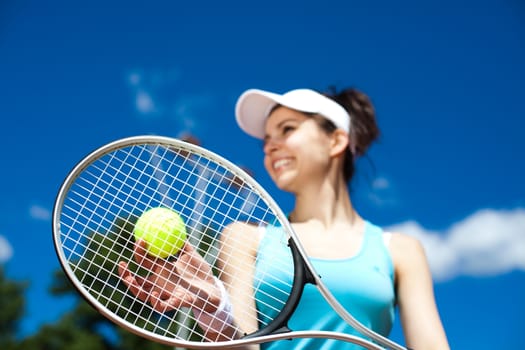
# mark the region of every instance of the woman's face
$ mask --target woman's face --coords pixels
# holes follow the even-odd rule
[[[330,163],[330,149],[331,139],[329,135],[320,128],[316,121],[300,112],[283,107],[279,107],[272,112],[266,121],[264,144],[264,165],[270,176],[279,188],[296,194],[301,189],[306,188],[309,182],[326,176]]]

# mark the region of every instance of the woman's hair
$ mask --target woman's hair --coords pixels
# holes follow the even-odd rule
[[[373,142],[379,137],[380,131],[377,124],[373,105],[368,96],[362,92],[353,88],[347,88],[338,92],[333,86],[324,95],[334,100],[347,110],[350,116],[350,133],[349,137],[354,149],[354,153],[348,148],[345,155],[343,168],[345,181],[350,181],[353,176],[355,168],[354,158],[364,155]],[[315,118],[320,121],[320,125],[326,132],[334,132],[335,126],[332,122],[325,118]]]

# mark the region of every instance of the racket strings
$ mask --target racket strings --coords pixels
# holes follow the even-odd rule
[[[61,239],[65,256],[80,281],[99,302],[134,325],[148,329],[157,334],[189,340],[202,338],[202,331],[196,323],[191,309],[211,301],[202,296],[192,306],[178,310],[171,314],[160,314],[150,305],[127,291],[118,274],[117,264],[121,261],[129,262],[134,272],[146,279],[149,272],[141,268],[145,261],[133,262],[134,237],[133,227],[138,215],[151,207],[166,206],[177,211],[186,222],[190,243],[198,249],[209,263],[215,267],[227,265],[241,254],[249,254],[249,247],[245,242],[221,240],[221,234],[230,223],[239,221],[248,222],[255,226],[265,227],[276,220],[273,212],[257,192],[239,176],[215,161],[183,149],[158,145],[137,145],[115,150],[89,165],[74,182],[65,200],[61,215]],[[217,271],[218,275],[240,286],[253,289],[255,295],[262,295],[263,299],[256,301],[272,312],[263,315],[251,305],[238,309],[235,313],[254,318],[256,323],[263,326],[268,324],[283,307],[290,289],[292,276],[289,257],[276,256],[272,261],[265,261],[267,268],[266,275],[279,271],[273,278],[276,284],[265,283],[267,276],[256,281],[242,279],[242,266],[225,271]],[[167,269],[172,268],[171,261],[164,260],[161,267]],[[225,250],[235,251],[236,257],[220,254]],[[177,271],[183,276],[191,271]],[[280,238],[281,244],[286,245],[286,239]]]

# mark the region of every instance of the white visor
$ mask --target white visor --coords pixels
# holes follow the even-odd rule
[[[350,117],[346,110],[339,104],[333,100],[313,90],[307,89],[299,89],[293,90],[281,95],[266,91],[255,89],[251,89],[244,92],[237,101],[235,112],[237,122],[241,129],[251,136],[261,139],[265,137],[265,125],[266,119],[272,108],[276,105],[281,105],[302,112],[319,114],[333,122],[336,127],[350,133]]]

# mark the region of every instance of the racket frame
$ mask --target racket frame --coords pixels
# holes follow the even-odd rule
[[[68,279],[89,304],[109,320],[135,334],[153,341],[172,346],[179,346],[196,349],[222,349],[286,339],[299,338],[325,338],[341,340],[362,346],[367,349],[380,350],[384,348],[369,340],[353,335],[336,332],[311,330],[296,331],[288,329],[287,322],[289,317],[295,310],[301,298],[305,284],[309,283],[314,284],[325,299],[342,318],[359,332],[387,348],[395,350],[405,350],[407,349],[361,325],[335,298],[316,273],[307,255],[286,216],[275,201],[262,186],[245,171],[225,158],[200,146],[170,137],[147,135],[139,135],[116,140],[100,147],[88,154],[75,165],[68,174],[60,187],[56,197],[52,215],[52,227],[54,247],[62,267]],[[136,145],[150,145],[166,145],[210,159],[240,177],[246,185],[254,189],[273,210],[276,218],[282,226],[284,231],[288,236],[288,244],[291,250],[294,263],[294,283],[288,299],[281,313],[264,328],[247,335],[239,339],[217,342],[194,342],[165,336],[147,331],[114,314],[93,297],[76,277],[61,247],[61,222],[62,206],[67,196],[69,190],[78,176],[95,161],[115,150]]]

